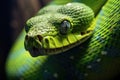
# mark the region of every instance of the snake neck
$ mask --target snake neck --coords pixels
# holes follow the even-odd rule
[[[83,46],[86,48],[83,52],[83,54],[85,54],[80,61],[81,62],[83,63],[81,64],[88,64],[90,62],[94,62],[98,60],[102,60],[102,58],[107,57],[105,56],[112,57],[120,56],[119,51],[120,53],[120,48],[119,43],[120,45],[120,40],[117,39],[120,38],[120,12],[119,8],[120,4],[119,5],[118,1],[114,0],[109,0],[107,3],[102,9],[96,19],[97,19],[95,23],[96,23],[95,27],[94,34],[90,40],[91,41],[88,41],[86,45]],[[112,5],[114,6],[111,6]],[[115,17],[117,18],[114,18]],[[109,25],[110,24],[112,25]]]

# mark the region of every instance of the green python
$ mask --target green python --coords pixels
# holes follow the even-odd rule
[[[113,78],[114,80],[114,76],[118,75],[120,70],[119,68],[120,66],[120,61],[119,63],[120,57],[120,39],[119,41],[120,35],[120,1],[118,0],[111,0],[105,1],[97,0],[99,1],[94,1],[92,5],[91,4],[92,0],[81,0],[82,3],[68,3],[69,2],[55,0],[52,4],[65,4],[63,5],[51,5],[44,8],[39,11],[36,16],[33,17],[26,22],[25,30],[26,32],[26,36],[24,30],[22,33],[15,44],[11,51],[7,61],[6,64],[6,70],[8,79],[13,80],[109,80]],[[96,3],[99,2],[98,4]]]

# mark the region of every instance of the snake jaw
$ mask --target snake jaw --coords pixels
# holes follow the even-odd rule
[[[79,45],[84,42],[92,35],[95,25],[93,23],[90,27],[83,31],[73,32],[72,31],[68,33],[65,35],[63,35],[59,33],[52,35],[54,34],[50,35],[38,34],[39,33],[35,34],[33,34],[30,30],[27,34],[25,38],[24,45],[25,45],[25,49],[30,52],[31,56],[36,57],[36,56],[45,55],[50,55],[62,53],[78,45]]]
[[[42,37],[41,35],[32,36],[28,35],[26,35],[24,45],[25,45],[25,49],[30,52],[31,56],[36,57],[36,56],[45,55],[49,55],[58,54],[62,52],[64,52],[82,43],[88,39],[92,33],[93,32],[93,28],[91,29],[92,28],[88,29],[85,31],[81,32],[78,34],[71,34],[71,33],[63,37],[59,35],[52,37],[54,36],[46,36]]]

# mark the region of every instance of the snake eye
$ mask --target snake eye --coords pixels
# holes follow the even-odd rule
[[[61,24],[60,29],[60,33],[63,35],[67,34],[71,26],[70,22],[66,20],[64,20]]]

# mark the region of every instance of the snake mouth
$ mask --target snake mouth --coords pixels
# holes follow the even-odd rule
[[[32,37],[28,37],[30,36],[26,35],[24,45],[25,45],[25,49],[30,52],[31,56],[36,57],[36,56],[45,55],[51,55],[61,53],[66,51],[82,43],[88,39],[92,33],[94,31],[90,30],[86,30],[88,31],[81,32],[79,35],[73,34],[69,34],[69,35],[62,37],[64,36],[60,37],[62,36],[54,36],[54,37],[52,36],[48,36],[42,37],[39,35]]]
[[[45,50],[41,48],[37,48],[33,46],[33,47],[30,48],[32,49],[28,49],[28,50],[33,57],[35,57],[39,55],[43,55],[45,51]]]

